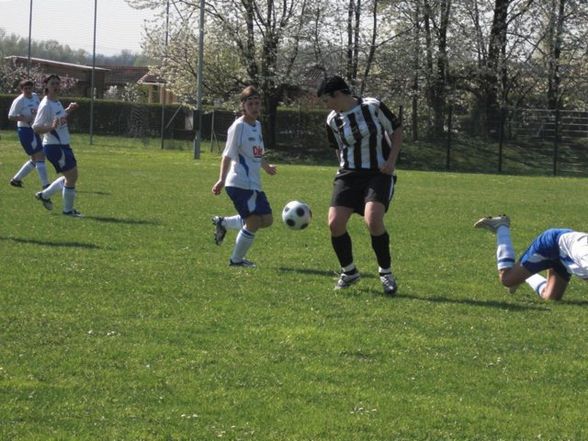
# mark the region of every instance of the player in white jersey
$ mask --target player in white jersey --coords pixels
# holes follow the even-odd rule
[[[253,268],[256,264],[244,258],[252,245],[258,229],[270,227],[273,222],[272,211],[268,200],[262,189],[260,174],[260,168],[270,175],[275,175],[277,171],[276,167],[268,162],[263,158],[264,148],[261,125],[257,119],[260,115],[261,105],[260,96],[254,87],[248,86],[241,93],[240,99],[243,115],[234,121],[228,131],[227,140],[220,164],[220,173],[218,181],[212,186],[212,194],[220,195],[224,187],[239,214],[225,217],[219,216],[213,216],[213,223],[215,227],[215,241],[219,246],[224,239],[227,229],[239,230],[233,251],[229,261],[230,266],[248,267]]]
[[[15,187],[23,187],[23,180],[32,170],[36,169],[39,177],[42,188],[46,188],[49,184],[42,143],[39,135],[35,133],[31,127],[39,106],[39,99],[36,93],[33,92],[33,82],[30,80],[24,80],[19,83],[21,93],[12,103],[8,116],[9,120],[17,122],[17,131],[20,142],[25,152],[30,158],[19,170],[10,181],[10,184]]]
[[[45,189],[35,195],[45,208],[51,210],[53,206],[50,197],[55,193],[61,191],[63,198],[63,214],[74,217],[83,216],[73,207],[76,195],[75,187],[78,177],[77,161],[70,146],[70,135],[67,122],[70,113],[78,108],[77,103],[71,102],[65,110],[58,98],[61,84],[60,79],[57,75],[50,75],[44,80],[45,88],[45,96],[41,102],[32,126],[35,131],[43,136],[43,147],[46,157],[53,165],[57,173],[64,174],[55,180]]]
[[[496,234],[497,242],[497,266],[501,283],[514,293],[518,286],[524,282],[528,283],[540,297],[546,300],[560,300],[563,296],[572,274],[588,282],[588,233],[575,231],[571,229],[555,228],[547,230],[538,235],[516,263],[515,254],[510,235],[510,218],[505,215],[481,218],[475,224],[475,228],[484,228]],[[547,278],[537,273],[547,270]]]
[[[385,294],[394,295],[397,290],[397,284],[392,272],[392,266],[389,236],[384,223],[384,216],[387,211],[393,195],[396,181],[395,168],[401,144],[401,127],[400,122],[381,101],[373,98],[363,98],[353,96],[345,80],[337,75],[324,79],[317,92],[318,96],[331,111],[327,118],[327,134],[330,146],[337,151],[340,167],[335,177],[328,217],[332,245],[341,267],[341,273],[335,289],[347,288],[358,281],[360,276],[353,259],[351,238],[347,230],[347,224],[353,212],[363,216],[371,237],[371,244],[376,257],[380,279]]]

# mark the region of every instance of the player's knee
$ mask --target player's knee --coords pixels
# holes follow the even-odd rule
[[[273,223],[273,216],[270,215],[263,217],[261,227],[264,228],[270,227]]]
[[[501,284],[506,287],[508,288],[513,287],[519,284],[516,280],[515,281],[511,275],[511,273],[510,268],[506,268],[499,271],[499,279]]]
[[[346,222],[344,222],[340,220],[335,217],[336,218],[330,218],[328,224],[332,236],[333,236],[337,237],[345,233],[346,229]]]

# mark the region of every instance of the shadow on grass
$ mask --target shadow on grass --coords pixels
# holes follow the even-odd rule
[[[78,248],[95,249],[99,249],[100,247],[94,244],[89,243],[75,242],[71,242],[49,241],[44,240],[28,239],[9,237],[0,237],[0,240],[16,242],[17,243],[21,243],[62,248]]]
[[[90,194],[104,196],[110,196],[113,194],[109,192],[97,191],[93,191],[77,190],[76,192],[80,194]]]
[[[136,219],[125,219],[112,217],[94,216],[84,216],[84,218],[100,222],[107,223],[121,224],[138,225],[161,225],[161,222],[157,221]]]
[[[444,303],[468,305],[472,306],[502,309],[517,312],[529,311],[530,310],[548,312],[550,309],[545,305],[539,305],[529,304],[525,305],[521,304],[517,304],[493,300],[486,301],[470,299],[453,299],[440,296],[424,297],[416,296],[400,292],[398,296],[400,298],[404,298],[436,303]]]
[[[281,272],[296,273],[302,274],[317,275],[331,277],[335,278],[340,274],[336,271],[332,270],[319,270],[306,268],[284,267],[280,267],[277,269]],[[366,274],[362,273],[361,276],[362,279],[366,279],[375,278],[374,274]]]
[[[560,303],[567,304],[584,307],[588,307],[588,300],[567,300],[566,301],[565,296],[562,301],[558,303]]]

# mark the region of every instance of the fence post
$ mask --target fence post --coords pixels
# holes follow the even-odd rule
[[[450,170],[451,162],[451,153],[452,131],[452,119],[453,109],[452,105],[450,105],[448,111],[448,125],[447,138],[446,161],[446,170],[448,171]]]
[[[559,128],[560,116],[559,105],[556,106],[555,113],[555,128],[554,141],[553,164],[553,176],[557,175],[558,158],[559,150]]]

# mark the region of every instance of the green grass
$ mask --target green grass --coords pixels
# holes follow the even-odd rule
[[[203,148],[202,159],[194,161],[189,150],[160,150],[157,140],[146,146],[121,139],[99,138],[89,147],[86,136],[73,138],[80,171],[77,208],[85,214],[84,220],[60,216],[61,199],[55,196],[55,211],[47,212],[34,197],[38,177],[30,175],[21,191],[6,183],[25,159],[13,133],[1,132],[0,147],[0,440],[367,440],[588,440],[586,373],[588,369],[587,284],[573,279],[562,303],[543,303],[526,286],[510,297],[496,280],[494,237],[471,226],[480,215],[506,212],[512,216],[514,244],[519,253],[540,230],[562,225],[586,231],[588,179],[400,171],[396,196],[386,220],[391,236],[400,295],[392,299],[382,296],[367,232],[359,217],[350,222],[356,261],[365,278],[354,288],[334,293],[336,262],[325,221],[335,166],[279,165],[278,176],[264,176],[265,189],[276,213],[276,224],[259,232],[249,257],[259,265],[255,270],[228,269],[227,263],[235,233],[230,232],[221,248],[213,244],[210,216],[234,212],[227,196],[213,197],[209,191],[218,174],[218,155]],[[313,206],[314,223],[301,233],[287,230],[278,219],[283,204],[299,197]]]

